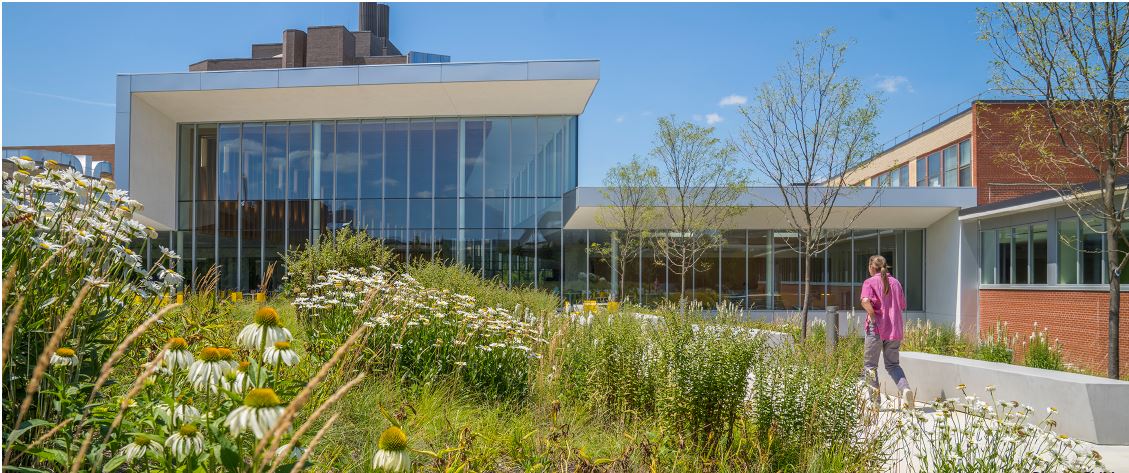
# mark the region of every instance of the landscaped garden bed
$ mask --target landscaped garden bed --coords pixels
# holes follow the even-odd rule
[[[90,180],[50,165],[44,170],[17,159],[17,175],[4,177],[4,462],[15,471],[662,471],[885,471],[912,452],[931,452],[917,463],[922,470],[976,459],[1000,469],[1099,470],[1098,455],[1055,432],[1049,421],[1028,427],[1019,416],[966,425],[971,439],[997,439],[1002,451],[990,458],[968,453],[968,445],[933,435],[919,412],[897,411],[876,415],[857,379],[861,366],[861,340],[851,337],[827,354],[818,328],[805,340],[773,348],[740,318],[670,305],[646,310],[662,323],[634,316],[639,307],[575,315],[558,312],[557,296],[528,289],[508,289],[461,268],[430,261],[400,264],[377,242],[347,229],[287,258],[289,271],[283,292],[272,297],[222,298],[217,292],[215,270],[186,286],[177,254],[166,250],[147,268],[128,245],[153,233],[131,217],[142,206],[108,181]]]

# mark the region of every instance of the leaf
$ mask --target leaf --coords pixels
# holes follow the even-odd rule
[[[238,452],[228,447],[225,446],[221,448],[220,457],[221,462],[227,471],[232,472],[238,472],[242,459],[242,458]]]
[[[126,461],[126,457],[123,455],[119,455],[112,458],[104,465],[103,470],[104,472],[108,472],[113,471],[116,469]]]

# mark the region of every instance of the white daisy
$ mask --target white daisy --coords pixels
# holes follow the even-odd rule
[[[204,439],[198,428],[195,424],[189,423],[180,426],[177,432],[168,437],[165,443],[165,447],[179,460],[183,460],[188,457],[197,455],[204,451]]]
[[[264,362],[271,365],[275,365],[282,363],[288,366],[292,366],[296,364],[300,361],[299,355],[291,349],[290,342],[286,341],[275,342],[273,346],[266,348],[263,355]]]
[[[147,454],[157,458],[163,453],[163,449],[160,443],[152,441],[147,437],[139,435],[134,438],[134,441],[124,447],[121,452],[125,457],[127,462],[132,462],[144,458]]]
[[[412,462],[407,447],[407,438],[404,432],[395,425],[385,430],[381,435],[378,441],[378,452],[373,456],[372,467],[377,471],[389,473],[401,473],[410,472],[412,468]]]
[[[257,311],[254,316],[254,322],[245,326],[237,337],[237,342],[243,347],[254,350],[261,349],[280,341],[289,341],[292,337],[290,331],[280,325],[280,319],[276,310],[270,307],[264,306]]]
[[[57,349],[50,359],[50,364],[53,366],[76,366],[80,363],[74,350],[70,348],[62,347]]]
[[[243,405],[230,412],[226,418],[225,424],[229,429],[232,436],[238,436],[244,431],[250,429],[254,434],[256,438],[262,438],[273,428],[284,410],[278,397],[274,390],[269,388],[255,388],[250,390],[244,399]]]
[[[182,369],[188,369],[195,361],[194,357],[188,349],[186,341],[182,338],[178,337],[174,337],[169,340],[169,349],[166,351],[163,362],[166,367],[171,371],[178,371]]]
[[[223,359],[224,355],[220,348],[214,347],[207,347],[200,352],[199,359],[193,362],[189,369],[188,378],[197,390],[211,389],[216,384],[218,384],[225,374],[233,369],[232,364]]]

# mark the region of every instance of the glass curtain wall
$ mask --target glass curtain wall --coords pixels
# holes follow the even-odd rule
[[[747,230],[731,230],[724,233],[725,243],[717,253],[717,259],[708,258],[713,270],[698,271],[687,285],[687,297],[696,297],[706,308],[713,308],[702,299],[705,294],[717,294],[717,302],[727,301],[749,310],[791,310],[799,307],[803,282],[800,256],[791,246],[794,233],[778,231]],[[880,254],[886,257],[893,275],[905,286],[909,310],[922,312],[924,297],[924,230],[860,230],[842,234],[826,255],[814,259],[810,308],[818,309],[833,305],[845,310],[856,308],[862,282],[869,277],[867,263],[871,255]],[[614,270],[606,257],[587,250],[593,245],[606,245],[610,240],[609,232],[602,230],[565,230],[564,269],[567,301],[576,302],[586,299],[608,300]],[[626,263],[626,297],[652,305],[664,299],[677,300],[679,289],[677,275],[668,274],[667,268],[656,262],[652,248],[645,248],[640,257]]]
[[[536,117],[506,117],[325,120],[309,122],[261,122],[178,125],[177,231],[170,235],[170,242],[184,257],[183,269],[192,284],[215,265],[221,289],[245,291],[277,287],[285,268],[276,267],[271,280],[264,280],[268,268],[280,262],[283,254],[349,225],[384,240],[403,261],[436,258],[468,265],[483,274],[510,284],[529,285],[560,293],[565,283],[561,196],[577,186],[576,153],[577,119],[573,116]]]

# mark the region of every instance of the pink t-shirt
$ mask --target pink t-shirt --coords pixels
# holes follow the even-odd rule
[[[868,298],[875,310],[875,323],[878,334],[882,340],[901,340],[903,336],[903,312],[907,307],[904,291],[899,281],[892,276],[888,276],[890,288],[889,293],[884,293],[884,287],[881,275],[877,274],[867,279],[862,285],[861,298]]]

